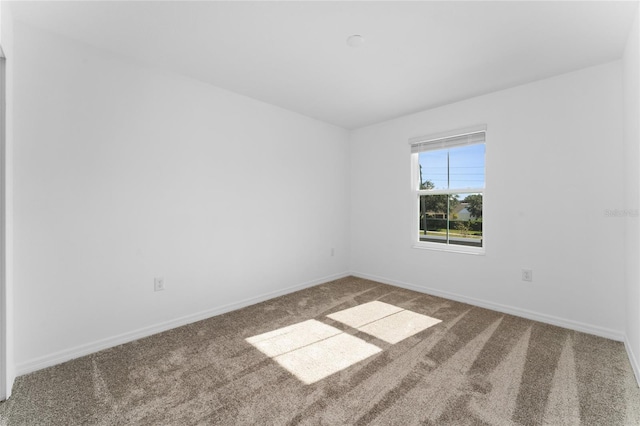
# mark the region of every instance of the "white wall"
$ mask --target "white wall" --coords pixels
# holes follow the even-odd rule
[[[475,303],[497,309],[622,340],[625,331],[624,218],[606,217],[605,210],[622,209],[624,194],[621,63],[617,61],[411,115],[357,130],[351,139],[351,269],[358,275]],[[485,216],[486,256],[481,256],[417,249],[412,248],[409,138],[476,125],[487,124]],[[521,282],[521,268],[533,268],[533,283]]]
[[[640,125],[640,33],[639,28],[640,12],[639,8],[627,42],[623,62],[624,114],[625,121],[624,126],[626,184],[625,203],[626,209],[633,213],[626,217],[626,247],[625,258],[626,262],[627,304],[627,349],[638,380],[640,380],[640,334],[640,218],[634,214],[640,207]]]
[[[2,318],[0,324],[4,323],[5,328],[2,342],[0,347],[4,346],[4,365],[0,366],[3,370],[0,374],[4,378],[4,383],[0,383],[0,400],[7,398],[11,395],[11,390],[16,374],[14,366],[14,346],[13,333],[14,329],[13,316],[14,309],[13,304],[13,173],[13,73],[13,20],[10,6],[8,2],[0,2],[1,17],[0,44],[6,59],[5,66],[5,130],[4,163],[0,165],[3,170],[4,186],[4,206],[5,210],[4,221],[4,276],[5,284],[4,289],[0,289],[4,293],[0,297],[0,314]]]
[[[115,56],[18,23],[15,27],[15,360],[22,373],[175,325],[217,313],[285,291],[342,276],[348,269],[348,134],[345,130],[183,77],[135,65]],[[153,276],[165,277],[166,291],[153,293]]]
[[[629,334],[628,344],[640,353],[638,286],[634,285],[638,229],[637,219],[605,216],[605,210],[633,208],[638,191],[622,182],[638,182],[637,171],[637,122],[627,118],[623,144],[623,69],[626,89],[637,83],[638,48],[628,46],[624,61],[610,63],[438,108],[354,131],[349,142],[347,131],[179,76],[135,65],[125,59],[17,23],[15,45],[15,151],[13,155],[15,198],[15,358],[18,374],[287,291],[340,276],[350,269],[357,274],[615,338]],[[488,124],[486,215],[487,255],[477,256],[412,249],[408,138],[481,123]],[[637,117],[637,99],[624,95],[626,117]],[[526,284],[520,280],[521,267],[534,268],[534,283]],[[164,276],[168,290],[153,293],[153,276]],[[624,297],[631,299],[625,319]]]

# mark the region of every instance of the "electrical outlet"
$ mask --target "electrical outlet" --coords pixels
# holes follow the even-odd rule
[[[335,249],[333,248],[332,247],[330,253],[332,257],[335,255]]]
[[[533,272],[532,269],[522,269],[522,280],[524,281],[531,282],[533,281],[533,277],[532,276]]]
[[[154,291],[162,291],[165,289],[165,285],[164,278],[160,277],[156,277],[154,280]]]

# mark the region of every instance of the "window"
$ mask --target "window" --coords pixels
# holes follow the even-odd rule
[[[485,125],[437,135],[411,139],[412,177],[414,204],[414,246],[418,247],[475,253],[482,253],[484,249],[483,220],[483,203],[485,187]]]

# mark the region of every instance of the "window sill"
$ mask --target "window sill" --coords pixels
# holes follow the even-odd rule
[[[474,255],[478,255],[485,256],[485,247],[472,247],[460,245],[454,245],[437,243],[419,242],[414,242],[411,248],[426,250],[466,254]]]

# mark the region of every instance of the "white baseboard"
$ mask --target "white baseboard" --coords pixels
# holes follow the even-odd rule
[[[43,356],[16,365],[16,375],[19,376],[113,347],[168,330],[252,305],[260,302],[327,282],[346,277],[350,275],[456,301],[557,326],[624,342],[636,378],[640,385],[640,366],[635,355],[628,344],[625,334],[622,332],[566,319],[456,294],[373,275],[353,271],[335,274],[251,298],[185,316],[118,335]]]
[[[510,306],[464,296],[457,294],[403,282],[373,275],[352,271],[350,275],[407,289],[464,303],[520,317],[598,336],[618,341],[625,341],[625,336],[624,332],[596,326],[571,320]]]
[[[280,296],[292,293],[313,286],[349,276],[348,271],[310,281],[265,294],[185,316],[125,333],[43,356],[16,365],[16,372],[18,376],[26,374],[100,351],[178,327],[236,310]]]
[[[640,387],[640,365],[638,364],[638,360],[635,354],[628,341],[628,338],[625,336],[624,342],[625,346],[631,366],[633,370],[638,386]]]

